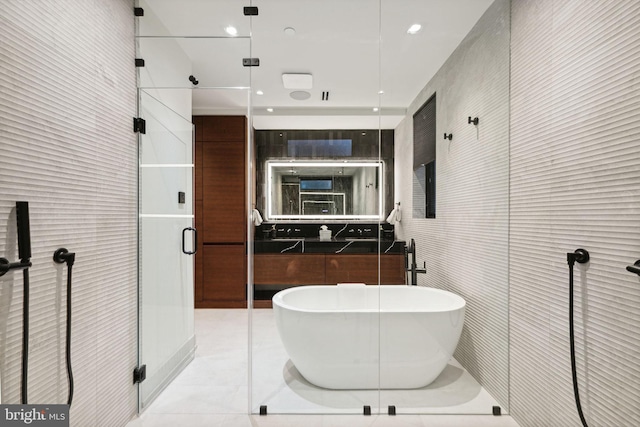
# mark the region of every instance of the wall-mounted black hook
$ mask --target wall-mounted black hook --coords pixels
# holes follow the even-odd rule
[[[470,115],[468,118],[468,124],[473,124],[477,126],[479,122],[479,118],[478,117],[472,118]]]
[[[452,139],[452,135],[451,133],[447,134],[448,133],[444,133],[444,139],[447,140],[447,139],[451,141]]]
[[[189,76],[189,81],[194,85],[198,85],[199,83],[199,81],[192,75]]]
[[[628,271],[636,274],[640,276],[640,260],[636,260],[633,266],[627,266],[626,269]]]

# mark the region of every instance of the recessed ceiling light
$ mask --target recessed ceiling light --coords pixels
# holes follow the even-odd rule
[[[383,90],[379,90],[378,93],[379,94],[384,94],[384,91]]]
[[[286,27],[284,30],[285,35],[290,36],[294,36],[296,34],[296,30],[292,27]]]
[[[421,30],[422,26],[419,24],[412,24],[407,31],[407,33],[413,35],[417,33]]]
[[[274,111],[273,108],[267,108],[266,110],[269,112],[273,112]]]
[[[264,92],[261,90],[257,90],[256,93],[258,95],[264,95]]]
[[[304,100],[309,99],[311,95],[309,92],[305,91],[293,91],[290,93],[290,97],[296,100]]]
[[[235,36],[238,34],[238,30],[233,26],[229,25],[230,26],[225,27],[225,31],[228,35]]]
[[[374,107],[373,110],[375,112],[379,111],[379,108],[378,107]]]

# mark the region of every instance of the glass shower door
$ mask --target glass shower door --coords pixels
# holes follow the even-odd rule
[[[145,133],[139,133],[139,186],[140,190],[139,227],[140,275],[139,279],[140,317],[140,365],[146,365],[146,380],[140,384],[139,397],[140,410],[144,409],[167,384],[193,359],[195,348],[193,306],[194,254],[196,250],[197,233],[194,227],[193,202],[193,144],[194,132],[190,117],[185,117],[166,105],[162,100],[191,96],[183,91],[152,89],[139,89],[139,115],[145,122]]]
[[[379,194],[383,180],[378,168],[380,157],[378,106],[379,78],[379,0],[357,0],[328,4],[306,0],[298,2],[295,9],[288,2],[273,2],[261,5],[260,14],[287,17],[281,22],[255,18],[252,27],[252,56],[260,58],[263,65],[252,70],[252,126],[255,130],[255,195],[247,202],[264,215],[264,223],[252,227],[255,241],[249,243],[250,413],[277,414],[375,414],[379,412],[379,338],[377,286],[379,279],[377,232],[379,215],[374,194]],[[332,232],[329,238],[320,235],[323,226]],[[356,73],[363,67],[367,73]],[[282,47],[274,52],[273,45]],[[365,23],[354,27],[353,22]]]
[[[248,116],[249,67],[244,66],[243,59],[250,56],[249,17],[244,15],[245,4],[232,0],[201,1],[197,0],[137,0],[135,5],[142,9],[137,20],[137,43],[139,103],[139,116],[146,120],[146,133],[140,136],[140,264],[139,363],[146,366],[146,380],[139,385],[139,410],[143,411],[195,356],[199,358],[198,380],[211,387],[203,396],[212,412],[223,405],[226,411],[244,411],[246,407],[246,357],[234,357],[238,354],[246,355],[245,339],[233,343],[216,335],[214,344],[207,328],[197,328],[215,317],[215,332],[228,331],[221,323],[226,321],[225,313],[234,319],[230,324],[242,331],[229,335],[246,337],[246,311],[239,309],[231,313],[213,309],[231,305],[226,291],[231,290],[235,307],[245,304],[246,277],[244,232],[239,240],[227,242],[227,234],[216,232],[221,228],[246,228],[244,220],[234,221],[231,227],[218,214],[230,212],[223,205],[231,199],[244,201],[244,191],[236,184],[245,182],[243,158],[229,170],[230,163],[220,160],[232,150],[244,149],[246,141],[238,142],[237,133],[230,138],[218,121],[205,132],[203,117],[232,116]],[[221,378],[219,365],[228,366],[228,354],[233,354],[235,376]],[[235,36],[229,35],[230,26],[238,29]],[[195,353],[195,332],[200,345]],[[197,255],[188,255],[197,248]]]

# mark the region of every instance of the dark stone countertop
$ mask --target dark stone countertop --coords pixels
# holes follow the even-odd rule
[[[254,253],[318,253],[341,254],[378,254],[404,254],[405,241],[384,239],[379,241],[374,238],[333,238],[329,240],[320,240],[318,237],[308,238],[281,238],[261,240],[254,241]]]

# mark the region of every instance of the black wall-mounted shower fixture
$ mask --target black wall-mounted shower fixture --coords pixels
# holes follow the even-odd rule
[[[11,270],[18,269],[23,270],[23,323],[22,346],[21,387],[21,404],[27,404],[28,355],[29,333],[29,269],[32,265],[30,260],[31,256],[31,246],[28,202],[16,201],[17,238],[19,257],[19,261],[11,263],[5,258],[0,258],[0,277]]]
[[[583,413],[580,401],[576,368],[575,347],[574,318],[574,279],[573,268],[576,262],[583,264],[589,261],[590,257],[588,251],[584,249],[577,249],[573,252],[567,253],[567,262],[569,266],[569,324],[570,346],[570,351],[573,387],[576,407],[583,427],[589,427]]]
[[[636,260],[638,261],[635,261],[633,266],[627,266],[626,269],[628,271],[636,274],[640,276],[640,260]]]
[[[477,126],[479,122],[479,118],[478,117],[472,118],[470,115],[468,118],[468,124],[473,124]]]
[[[188,79],[189,79],[189,80],[194,86],[199,84],[199,81],[192,75],[190,75]]]
[[[31,255],[31,247],[28,202],[16,202],[17,239],[19,255],[19,261],[11,263],[5,258],[0,258],[0,276],[5,275],[8,271],[16,269],[23,270],[27,269],[33,265],[30,261]]]
[[[450,134],[444,133],[444,139],[447,140],[447,138],[450,142],[452,139],[452,135],[453,134],[449,133]]]
[[[5,258],[0,258],[0,277],[12,270],[18,269],[23,270],[27,269],[33,265],[30,261],[24,262],[20,261],[14,262],[9,262],[9,260]]]
[[[61,264],[66,262],[67,268],[66,323],[66,361],[68,380],[68,399],[67,403],[70,407],[73,399],[74,387],[73,375],[71,365],[71,316],[72,312],[71,308],[72,298],[72,267],[75,261],[75,253],[69,251],[65,248],[59,248],[54,253],[53,258],[54,262]]]

